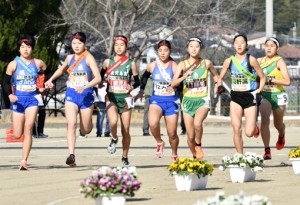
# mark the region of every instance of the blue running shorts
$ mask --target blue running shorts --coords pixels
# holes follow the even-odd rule
[[[84,92],[80,94],[75,91],[74,89],[70,89],[68,88],[66,92],[65,100],[69,102],[71,102],[77,105],[79,109],[84,109],[88,108],[92,105],[94,104],[94,97],[92,93],[93,92]]]
[[[12,111],[19,113],[24,114],[26,109],[33,106],[38,106],[38,100],[33,96],[17,96],[18,98],[18,100],[14,103],[11,104],[11,107]]]

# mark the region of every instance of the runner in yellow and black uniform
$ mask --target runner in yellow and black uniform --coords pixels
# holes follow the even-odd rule
[[[200,38],[195,37],[188,40],[187,45],[187,50],[189,54],[189,58],[179,63],[175,74],[173,78],[172,87],[176,86],[183,81],[184,86],[183,93],[182,107],[183,111],[183,115],[187,133],[187,141],[194,158],[200,159],[204,156],[201,143],[203,131],[203,122],[207,116],[210,108],[210,98],[208,95],[208,72],[210,72],[213,76],[214,81],[217,82],[218,78],[217,72],[215,70],[211,61],[206,59],[199,58],[200,51],[204,47]]]
[[[101,71],[101,74],[108,83],[108,87],[106,99],[106,107],[112,136],[111,141],[107,149],[110,154],[116,153],[116,145],[118,141],[117,132],[118,115],[120,115],[121,124],[122,142],[123,147],[122,162],[123,167],[129,165],[128,159],[128,155],[131,138],[129,131],[130,125],[131,113],[131,109],[133,106],[133,100],[129,92],[140,85],[140,81],[139,79],[135,62],[131,61],[126,55],[128,41],[125,36],[119,35],[114,38],[114,46],[115,56],[109,59],[106,59],[103,63],[103,67]],[[130,84],[132,74],[134,79],[134,84],[132,85]]]
[[[269,117],[273,110],[274,124],[275,128],[277,129],[279,134],[276,146],[277,149],[280,150],[284,147],[285,141],[285,126],[283,122],[283,118],[286,106],[288,103],[288,97],[284,90],[284,86],[290,85],[290,80],[285,62],[281,57],[276,54],[279,48],[279,42],[276,38],[272,37],[266,40],[265,44],[265,48],[266,56],[258,59],[258,61],[263,71],[266,76],[266,83],[263,89],[262,94],[263,99],[260,106],[261,120],[261,133],[263,141],[265,148],[265,152],[264,159],[267,160],[271,159],[271,151],[269,146],[270,138],[270,131],[269,127],[270,121]]]

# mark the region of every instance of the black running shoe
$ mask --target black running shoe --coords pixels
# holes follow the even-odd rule
[[[122,166],[125,167],[129,166],[130,162],[129,164],[128,157],[122,157]]]
[[[76,166],[75,159],[75,155],[74,154],[70,154],[66,161],[66,164],[70,166],[71,167],[75,167]]]

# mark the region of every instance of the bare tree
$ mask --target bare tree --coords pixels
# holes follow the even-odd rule
[[[160,40],[173,36],[185,39],[189,36],[196,35],[206,35],[208,30],[212,30],[216,39],[220,39],[224,28],[234,28],[234,19],[230,19],[231,14],[235,14],[238,9],[243,5],[248,3],[245,1],[236,1],[214,0],[203,1],[195,0],[135,0],[62,0],[62,4],[61,9],[65,19],[64,23],[70,25],[71,31],[78,30],[83,30],[93,36],[92,43],[92,47],[100,47],[105,50],[105,56],[111,56],[113,47],[113,37],[120,33],[127,36],[130,42],[130,46],[134,48],[133,57],[138,58],[147,47],[152,46]],[[182,47],[185,44],[178,44]]]

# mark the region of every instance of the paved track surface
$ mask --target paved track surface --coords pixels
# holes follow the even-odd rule
[[[266,166],[263,172],[258,172],[254,182],[242,183],[231,183],[228,170],[220,171],[218,168],[224,155],[231,155],[235,153],[232,137],[232,130],[229,123],[208,123],[204,128],[204,134],[202,143],[204,147],[205,159],[215,164],[215,170],[208,180],[207,189],[188,192],[180,192],[176,191],[174,179],[169,174],[167,168],[171,161],[171,152],[167,137],[165,127],[162,128],[163,138],[166,143],[165,154],[164,158],[159,159],[154,156],[156,143],[153,137],[142,137],[142,125],[136,124],[131,127],[132,141],[129,159],[132,166],[136,166],[139,179],[142,183],[142,187],[133,198],[127,198],[126,205],[193,205],[198,200],[203,200],[219,191],[223,191],[227,194],[235,194],[242,190],[248,195],[258,194],[267,196],[273,204],[298,204],[300,199],[299,192],[300,175],[294,175],[291,164],[288,158],[288,150],[300,144],[299,132],[300,130],[298,124],[287,127],[286,147],[280,151],[276,150],[275,145],[277,138],[277,132],[272,126],[271,130],[272,160],[266,162]],[[68,153],[65,135],[67,129],[63,126],[52,126],[48,128],[46,124],[45,132],[50,136],[45,139],[33,139],[33,147],[28,162],[30,166],[30,170],[26,172],[17,171],[21,156],[21,143],[5,143],[5,129],[0,128],[0,204],[45,205],[57,205],[96,204],[92,199],[84,199],[83,195],[79,193],[79,182],[94,170],[103,165],[117,166],[121,165],[121,150],[119,142],[117,151],[113,156],[107,153],[106,148],[109,143],[109,138],[95,138],[95,128],[87,139],[77,139],[76,159],[77,167],[71,169],[64,164]],[[244,138],[245,151],[254,152],[260,154],[264,153],[261,138]],[[180,143],[178,152],[181,157],[191,157],[186,141],[186,136],[179,135]]]

